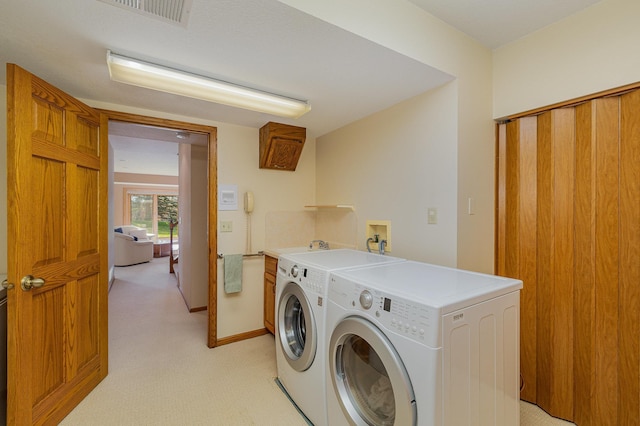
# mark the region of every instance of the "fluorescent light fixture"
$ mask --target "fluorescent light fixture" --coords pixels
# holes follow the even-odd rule
[[[107,51],[107,62],[111,80],[146,88],[231,106],[291,118],[297,118],[308,112],[311,108],[307,102],[276,95],[189,73],[126,57]]]

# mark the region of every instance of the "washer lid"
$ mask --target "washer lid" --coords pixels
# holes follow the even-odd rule
[[[336,249],[334,250],[322,250],[283,255],[281,257],[306,266],[310,266],[326,270],[334,270],[359,266],[364,266],[384,264],[404,261],[404,259],[362,251],[347,249]]]
[[[337,271],[332,274],[350,281],[391,293],[437,309],[443,314],[521,289],[522,281],[514,279],[411,261],[398,263]]]

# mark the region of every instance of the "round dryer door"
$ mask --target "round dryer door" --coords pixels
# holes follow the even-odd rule
[[[311,306],[301,287],[293,282],[288,282],[282,292],[278,304],[278,330],[279,342],[287,361],[292,368],[300,372],[307,370],[313,363],[317,347],[317,330]]]
[[[389,340],[376,326],[367,320],[359,317],[349,317],[341,321],[333,331],[330,344],[331,363],[330,362],[333,387],[344,414],[351,424],[380,426],[393,425],[416,425],[417,421],[416,407],[413,389],[407,372],[399,356]]]

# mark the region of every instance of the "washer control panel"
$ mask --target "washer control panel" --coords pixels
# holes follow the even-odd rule
[[[376,289],[338,277],[332,276],[330,280],[328,297],[329,303],[335,303],[347,311],[356,311],[370,318],[378,327],[392,331],[418,342],[433,348],[441,347],[440,320],[437,309],[416,302],[402,297],[396,296],[389,292]]]
[[[365,289],[360,294],[359,300],[361,307],[367,310],[371,308],[373,304],[373,296],[370,291]]]
[[[291,268],[290,273],[290,274],[293,278],[297,278],[299,273],[299,269],[297,265],[294,264]]]
[[[322,297],[326,294],[327,278],[327,272],[325,271],[299,264],[289,260],[280,258],[278,262],[278,274],[285,277],[286,279],[297,283],[304,289],[317,294]]]

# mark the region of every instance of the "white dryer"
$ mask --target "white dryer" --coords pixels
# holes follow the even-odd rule
[[[326,369],[328,422],[331,426],[346,425],[419,425],[476,426],[495,425],[510,426],[519,424],[519,297],[522,281],[415,262],[408,261],[403,263],[339,271],[331,273],[327,305],[327,341],[328,365]]]
[[[325,311],[328,280],[330,271],[357,266],[369,266],[404,261],[397,258],[348,249],[307,252],[283,255],[279,257],[276,283],[276,354],[278,377],[281,384],[298,407],[315,426],[327,426],[325,372],[326,361],[325,348]]]

